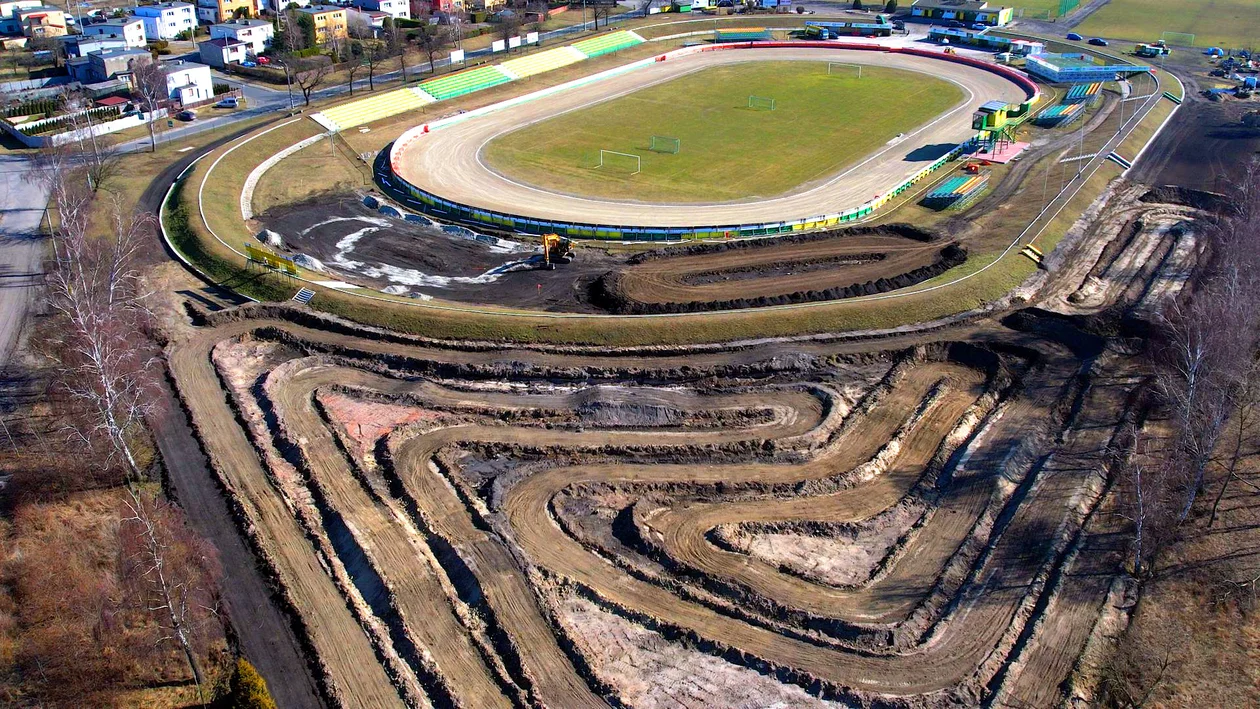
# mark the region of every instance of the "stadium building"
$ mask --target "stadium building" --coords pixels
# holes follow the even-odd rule
[[[911,16],[933,20],[955,20],[967,23],[981,23],[992,26],[1004,26],[1013,20],[1014,8],[1004,7],[990,7],[985,0],[916,0],[911,7]]]
[[[1029,56],[1024,69],[1037,78],[1050,83],[1087,83],[1113,81],[1120,75],[1150,72],[1150,66],[1127,64],[1109,64],[1100,59],[1081,53],[1046,53],[1039,55]]]

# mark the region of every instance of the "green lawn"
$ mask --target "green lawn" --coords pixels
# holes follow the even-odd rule
[[[908,132],[958,103],[963,95],[955,85],[920,73],[865,66],[859,80],[853,68],[839,67],[829,76],[826,62],[746,62],[707,69],[587,108],[567,113],[496,138],[486,146],[483,157],[493,168],[518,181],[582,196],[678,202],[710,202],[782,194],[801,184],[830,175],[862,159],[900,133]],[[682,150],[675,155],[648,151],[652,135],[679,138]],[[597,169],[600,149],[641,156],[642,172],[633,176],[634,160],[607,156],[605,166]],[[775,110],[748,109],[749,95],[774,98]]]
[[[1084,21],[1076,30],[1082,34],[1129,39],[1138,42],[1154,42],[1165,31],[1195,34],[1195,46],[1202,47],[1247,48],[1255,46],[1260,38],[1260,4],[1255,0],[1112,0]]]

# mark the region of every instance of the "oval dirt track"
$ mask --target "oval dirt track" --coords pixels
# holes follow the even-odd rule
[[[924,157],[910,155],[923,146],[958,144],[972,137],[970,112],[989,100],[1024,101],[1024,90],[1011,80],[979,68],[918,56],[880,52],[802,47],[700,53],[663,62],[541,99],[530,101],[431,132],[408,145],[396,161],[399,176],[418,188],[468,206],[537,218],[597,224],[668,227],[784,221],[843,211],[859,205],[930,164],[941,153],[932,150]],[[527,125],[611,99],[706,68],[742,62],[783,61],[839,61],[916,71],[951,81],[964,90],[964,100],[911,133],[833,176],[800,186],[785,195],[724,203],[675,205],[583,198],[544,190],[509,179],[486,166],[480,158],[481,149],[494,138]]]

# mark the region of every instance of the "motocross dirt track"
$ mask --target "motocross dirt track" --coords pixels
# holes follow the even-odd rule
[[[841,706],[1046,706],[1089,693],[1075,669],[1112,595],[1118,551],[1107,506],[1106,468],[1123,435],[1139,383],[1128,350],[1094,332],[1139,327],[1153,300],[1178,288],[1194,256],[1193,207],[1140,200],[1146,187],[1119,189],[1095,239],[1067,239],[1029,308],[946,330],[692,347],[609,350],[434,342],[367,330],[288,307],[253,306],[193,317],[167,351],[174,383],[243,533],[254,549],[307,654],[313,677],[330,705],[355,706]]]

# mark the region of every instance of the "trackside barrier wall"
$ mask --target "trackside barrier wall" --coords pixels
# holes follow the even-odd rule
[[[381,154],[376,163],[375,174],[378,184],[402,203],[439,219],[528,234],[555,233],[573,238],[634,241],[674,241],[688,239],[714,239],[777,235],[832,227],[863,219],[963,153],[968,143],[960,145],[883,194],[847,211],[788,221],[750,224],[700,225],[689,227],[658,227],[610,225],[536,219],[479,208],[451,201],[414,186],[399,177],[398,162],[412,142],[422,139],[428,133],[463,121],[635,70],[653,64],[702,52],[741,49],[806,47],[901,53],[963,64],[1001,75],[1024,89],[1029,107],[1039,99],[1039,88],[1028,77],[1010,68],[958,55],[948,55],[938,51],[852,43],[795,41],[742,43],[688,47],[634,62],[612,69],[409,129]]]

